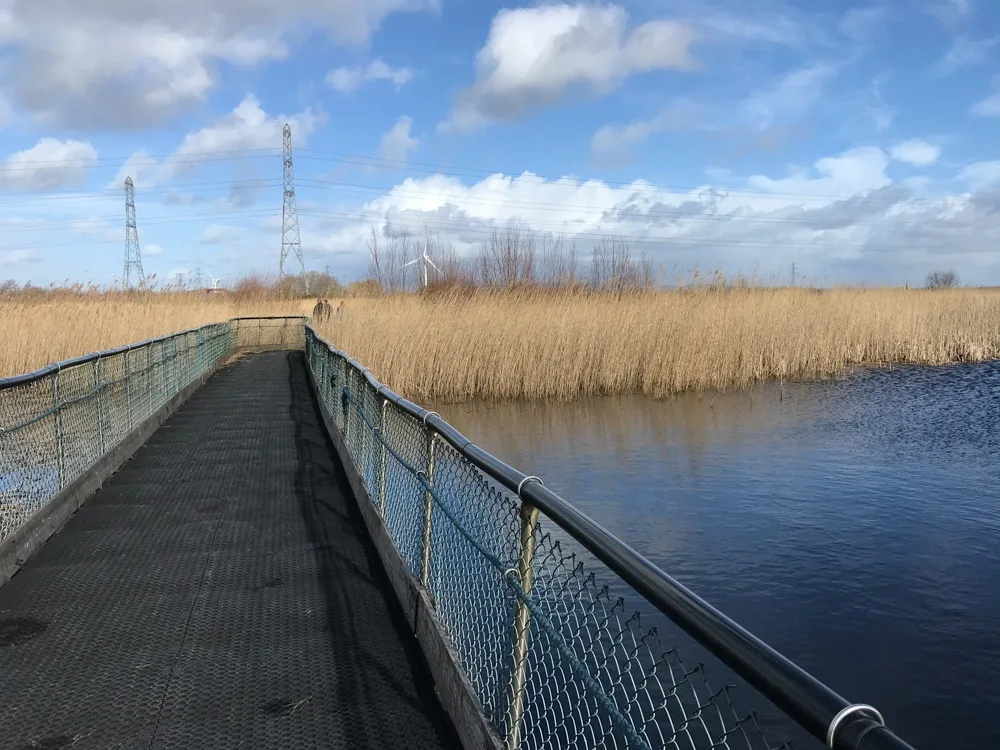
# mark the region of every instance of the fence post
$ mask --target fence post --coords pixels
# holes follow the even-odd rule
[[[344,427],[343,427],[345,442],[349,455],[351,452],[350,431],[351,421],[351,399],[345,397],[344,404]],[[351,395],[350,380],[350,375],[351,369],[347,364],[346,359],[344,362],[343,391],[349,396]]]
[[[57,463],[58,485],[61,490],[65,485],[65,461],[60,396],[59,391],[60,371],[58,368],[52,382],[52,406],[54,410],[55,422]]]
[[[128,416],[128,431],[131,432],[133,423],[131,388],[131,384],[132,376],[130,368],[130,349],[125,351],[124,359],[126,390],[126,405]]]
[[[93,371],[93,395],[96,400],[97,420],[99,440],[100,456],[103,456],[106,450],[103,423],[103,411],[102,407],[103,395],[103,390],[100,386],[100,378],[99,374],[100,360],[99,356],[94,362],[92,369]]]
[[[429,585],[431,540],[431,527],[433,503],[433,496],[431,490],[427,488],[424,499],[424,514],[420,576],[420,583],[426,589]],[[427,466],[426,479],[429,486],[433,488],[434,478],[434,458],[436,438],[436,434],[428,430]]]
[[[388,452],[386,444],[387,440],[385,432],[385,428],[388,400],[383,397],[382,402],[379,428],[380,438],[380,459],[379,482],[379,502],[378,509],[380,517],[384,519],[386,503],[387,463]]]
[[[152,378],[151,351],[154,344],[147,344],[146,349],[146,363],[145,376],[146,388],[148,396],[147,404],[148,408],[147,417],[153,413],[153,399]]]
[[[506,740],[506,750],[517,750],[521,743],[530,628],[530,612],[524,600],[518,595],[513,630],[513,643],[511,667],[511,701],[508,714],[508,734]],[[520,541],[521,551],[517,572],[525,596],[530,595],[533,585],[533,560],[535,549],[535,533],[538,517],[538,508],[522,502],[520,509],[521,525]]]

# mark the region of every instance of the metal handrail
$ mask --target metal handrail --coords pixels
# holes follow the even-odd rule
[[[5,378],[0,378],[0,391],[13,387],[29,384],[60,371],[92,362],[99,359],[103,359],[196,332],[210,326],[248,320],[289,320],[293,319],[306,320],[305,316],[253,316],[251,317],[235,317],[215,322],[210,322],[199,326],[111,349],[93,352],[46,365],[34,371]]]
[[[344,358],[381,396],[435,432],[468,461],[529,504],[542,511],[653,605],[831,750],[913,750],[912,746],[887,728],[880,713],[871,705],[852,703],[726,616],[557,494],[497,458],[476,445],[438,415],[402,397],[376,379],[369,370],[308,327],[316,339],[335,354]]]

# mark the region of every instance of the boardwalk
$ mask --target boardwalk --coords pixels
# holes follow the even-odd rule
[[[148,443],[0,591],[0,748],[148,749],[183,748],[449,748],[457,744],[425,671],[421,657],[356,512],[340,467],[334,460],[310,392],[302,352],[278,352],[245,357],[218,373],[154,434]]]

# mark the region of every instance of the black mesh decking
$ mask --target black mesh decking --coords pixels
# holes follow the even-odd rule
[[[300,351],[247,356],[218,373],[175,414],[0,591],[0,749],[57,748],[108,750],[115,748],[429,748],[457,746],[412,637],[358,516],[342,471],[323,432]]]

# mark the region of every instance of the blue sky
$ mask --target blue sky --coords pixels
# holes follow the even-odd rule
[[[558,235],[574,242],[581,257],[602,237],[626,237],[669,277],[699,268],[787,277],[790,266],[819,282],[919,283],[932,268],[955,269],[965,283],[1000,284],[1000,7],[982,0],[909,0],[863,3],[638,0],[613,4],[499,3],[465,0],[121,0],[0,0],[0,224],[0,277],[41,284],[67,280],[111,284],[121,275],[124,243],[123,179],[133,177],[145,270],[162,280],[197,267],[231,279],[248,272],[276,272],[280,245],[282,124],[292,123],[303,249],[308,267],[352,280],[365,274],[367,233],[390,224],[471,254],[493,226],[516,222],[540,243]]]

